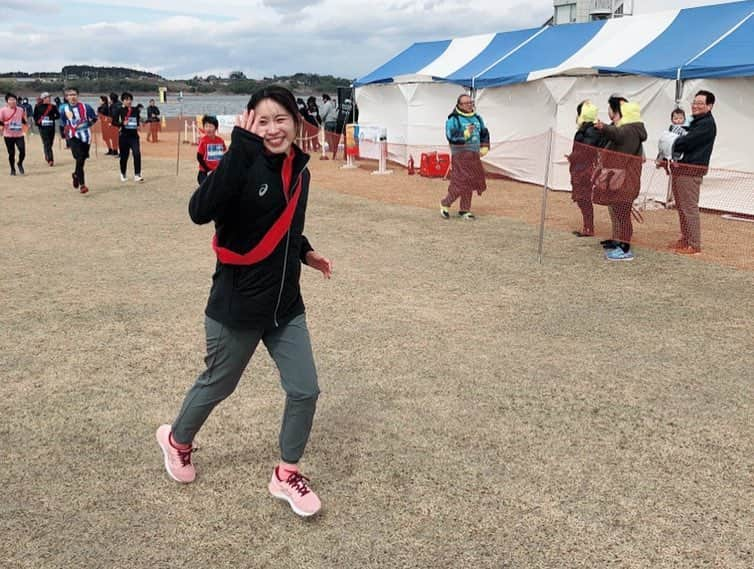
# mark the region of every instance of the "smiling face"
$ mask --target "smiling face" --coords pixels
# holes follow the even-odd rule
[[[265,98],[258,102],[254,109],[255,114],[253,131],[263,139],[265,148],[270,152],[276,154],[288,154],[296,135],[296,122],[291,114],[280,104],[270,98]]]
[[[696,95],[692,103],[692,112],[693,116],[700,116],[705,114],[711,112],[713,104],[707,104],[707,99],[705,95]]]

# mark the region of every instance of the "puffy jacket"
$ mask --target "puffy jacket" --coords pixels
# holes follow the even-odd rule
[[[601,132],[595,128],[593,122],[585,122],[580,125],[574,136],[574,142],[569,159],[569,168],[573,193],[573,199],[586,199],[591,191],[591,179],[598,156],[597,149],[605,146],[606,142]]]
[[[285,156],[265,152],[262,138],[236,126],[231,135],[231,145],[215,170],[194,193],[189,202],[189,215],[196,224],[215,222],[217,245],[239,254],[245,254],[260,242],[285,209],[288,199],[283,189],[282,170]],[[310,177],[306,166],[310,157],[294,146],[291,182],[288,191],[291,197],[297,185],[301,182],[301,193],[289,230],[269,256],[254,265],[237,265],[225,264],[218,260],[205,313],[211,318],[232,327],[251,329],[266,329],[280,325],[305,311],[299,284],[301,262],[312,248],[303,233]]]
[[[677,139],[673,146],[673,152],[683,153],[680,163],[702,166],[705,168],[688,168],[687,175],[706,175],[716,136],[716,124],[711,112],[700,116],[695,116],[689,125],[687,134]],[[676,173],[684,174],[683,167],[676,167]]]
[[[625,183],[619,197],[620,202],[633,202],[640,193],[643,162],[643,143],[647,138],[647,132],[642,121],[622,123],[618,126],[609,125],[604,127],[603,134],[608,143],[602,156],[601,163],[604,168],[621,169],[626,170]],[[631,157],[620,156],[625,153]]]
[[[458,151],[469,151],[480,152],[482,147],[489,148],[490,142],[488,129],[487,129],[481,116],[475,113],[471,114],[462,113],[456,108],[447,118],[445,127],[447,140],[450,144],[452,154]]]

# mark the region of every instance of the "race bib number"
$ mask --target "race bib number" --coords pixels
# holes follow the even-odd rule
[[[18,121],[12,121],[8,123],[8,125],[9,131],[14,132],[21,132],[22,130],[22,122]]]
[[[40,126],[46,127],[53,126],[53,121],[51,118],[47,117],[43,117],[41,120]]]
[[[129,117],[126,121],[124,125],[125,129],[133,130],[138,128],[137,118],[135,117]]]
[[[206,161],[219,161],[222,157],[224,153],[223,146],[222,144],[207,144]]]

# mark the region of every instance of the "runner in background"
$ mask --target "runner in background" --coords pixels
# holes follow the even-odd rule
[[[121,96],[122,106],[112,118],[113,125],[120,128],[118,143],[120,150],[120,178],[122,183],[127,181],[126,171],[130,152],[133,152],[134,164],[134,181],[143,183],[144,179],[142,176],[141,165],[140,138],[138,132],[141,122],[139,109],[132,106],[133,100],[133,95],[128,92],[124,92]]]
[[[118,152],[114,148],[118,145],[114,141],[114,139],[117,135],[117,129],[114,129],[111,124],[109,98],[103,94],[100,98],[100,105],[97,110],[98,115],[100,122],[102,138],[104,143],[108,149],[105,155],[112,156],[117,156]]]
[[[160,128],[160,110],[156,105],[154,99],[150,99],[147,109],[147,117],[146,121],[149,125],[149,131],[147,135],[147,142],[158,143],[158,135]]]
[[[55,136],[55,121],[60,119],[60,115],[56,106],[51,103],[50,93],[45,92],[40,95],[41,102],[34,108],[34,121],[38,128],[43,143],[44,157],[49,166],[54,166],[53,144]]]
[[[27,124],[27,116],[25,110],[18,104],[18,100],[15,94],[8,92],[5,96],[6,106],[0,110],[0,122],[3,128],[3,135],[8,155],[11,177],[16,175],[16,166],[21,176],[25,173],[23,163],[25,156],[25,146],[24,129]],[[18,161],[16,164],[16,147],[18,150]]]
[[[79,92],[78,88],[70,87],[65,90],[66,102],[60,107],[61,125],[75,162],[75,170],[72,174],[72,183],[74,188],[78,188],[83,195],[89,191],[85,181],[84,165],[89,156],[92,135],[91,126],[97,122],[97,116],[93,108],[87,104],[82,103],[78,100]]]
[[[216,169],[227,148],[224,139],[216,135],[219,124],[216,117],[205,115],[202,120],[202,127],[205,133],[199,140],[197,152],[197,160],[199,164],[199,171],[197,177],[197,182],[201,185],[208,175]]]
[[[64,128],[61,111],[62,106],[64,103],[57,95],[54,99],[54,103],[58,111],[59,116],[61,117],[58,123],[58,127],[61,140],[65,141],[66,148],[69,148],[69,143],[65,136]]]
[[[122,107],[119,97],[115,92],[111,92],[109,96],[110,100],[109,114],[111,122]],[[113,125],[112,130],[113,149],[114,151],[113,156],[119,156],[119,144],[118,127]]]

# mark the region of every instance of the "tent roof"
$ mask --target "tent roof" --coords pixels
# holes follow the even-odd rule
[[[683,67],[682,77],[721,77],[754,76],[754,16],[754,11],[741,24],[708,50],[704,52]]]
[[[681,10],[666,29],[649,44],[627,60],[611,69],[606,66],[601,70],[625,73],[650,75],[669,78],[676,78],[678,69],[683,67],[747,18],[754,12],[754,1],[743,1]],[[682,77],[687,78],[706,76],[729,77],[725,72],[712,73],[698,64],[695,73],[682,69]],[[737,54],[732,49],[720,54],[722,58],[747,59],[748,63],[754,65],[754,50],[750,49]]]
[[[675,78],[679,69],[682,78],[754,76],[754,0],[744,0],[738,2],[648,14],[604,21],[520,30],[496,34],[487,34],[442,41],[416,43],[371,73],[357,80],[356,85],[396,81],[439,80],[470,86],[485,87],[518,83],[555,75],[610,73],[636,74]]]
[[[599,32],[606,22],[601,21],[571,25],[560,25],[547,28],[540,34],[513,54],[479,76],[475,78],[474,85],[481,87],[526,82],[533,71],[555,67],[576,53]]]

